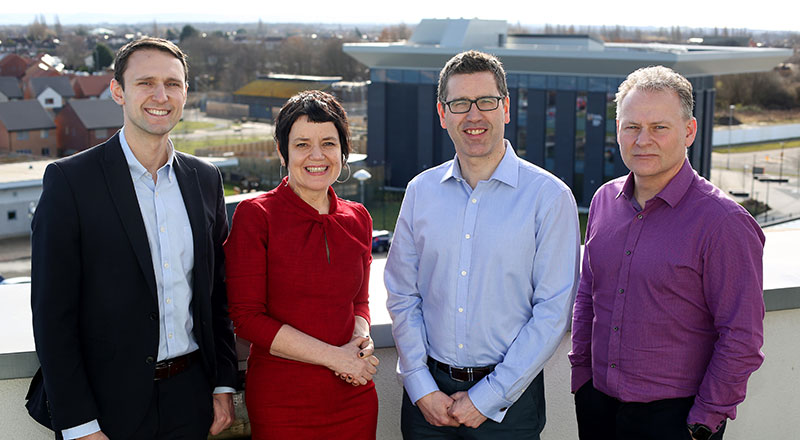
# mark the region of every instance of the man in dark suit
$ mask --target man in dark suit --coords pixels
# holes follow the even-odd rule
[[[107,142],[49,165],[44,175],[43,192],[32,223],[32,302],[34,333],[41,371],[32,382],[28,406],[32,415],[65,438],[110,439],[203,438],[227,428],[233,420],[232,395],[237,369],[232,328],[227,312],[222,245],[228,231],[221,177],[215,166],[174,150],[168,134],[180,119],[187,94],[188,74],[185,53],[167,40],[147,38],[129,43],[118,51],[111,88],[113,99],[124,108],[124,127]]]

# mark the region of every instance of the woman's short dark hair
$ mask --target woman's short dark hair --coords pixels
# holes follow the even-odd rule
[[[119,49],[114,60],[114,78],[124,90],[124,73],[127,67],[127,62],[130,56],[137,51],[142,50],[158,50],[173,56],[181,62],[185,76],[185,82],[188,83],[188,67],[186,54],[175,44],[165,39],[150,37],[143,37],[143,38],[129,42]]]
[[[298,118],[305,115],[310,122],[317,123],[332,122],[337,129],[344,164],[349,156],[350,150],[349,127],[346,112],[338,101],[328,93],[316,90],[301,92],[290,98],[280,111],[275,122],[275,132],[274,137],[280,153],[284,160],[288,162],[289,134],[292,127]]]

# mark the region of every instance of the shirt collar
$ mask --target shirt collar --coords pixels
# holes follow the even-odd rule
[[[124,126],[120,131],[119,140],[130,171],[131,175],[134,180],[138,180],[144,175],[150,174],[147,170],[138,160],[133,153],[129,145],[125,136]],[[166,170],[168,180],[171,182],[173,180],[174,170],[172,165],[174,160],[175,154],[174,148],[171,140],[168,140],[168,158],[166,162],[159,170],[164,169]]]
[[[694,178],[694,172],[688,159],[686,157],[682,166],[678,172],[655,197],[661,198],[665,202],[674,208],[684,196],[691,184]],[[634,182],[634,177],[631,171],[628,175],[622,188],[615,198],[623,196],[628,200],[633,200]]]
[[[513,148],[508,140],[504,138],[504,145],[505,151],[503,157],[495,170],[489,180],[497,180],[512,187],[517,187],[519,171],[518,157],[515,153]],[[442,183],[452,178],[459,180],[464,180],[461,172],[457,154],[446,170],[440,182]]]

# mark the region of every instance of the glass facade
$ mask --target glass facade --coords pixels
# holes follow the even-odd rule
[[[508,83],[511,100],[511,121],[506,128],[506,137],[511,140],[519,156],[552,172],[571,187],[579,206],[587,206],[597,188],[605,182],[628,172],[622,162],[616,140],[616,107],[613,99],[623,77],[593,77],[508,73]],[[439,70],[401,69],[371,69],[368,137],[368,162],[372,165],[385,165],[386,186],[403,188],[412,177],[425,169],[451,159],[454,153],[453,145],[446,131],[441,129],[435,107]],[[696,93],[705,98],[702,108],[713,108],[713,81],[702,79],[693,81]],[[696,109],[699,124],[711,126],[711,113]],[[710,152],[710,135],[707,140],[696,141],[694,148]],[[703,174],[699,165],[690,157],[694,166]]]

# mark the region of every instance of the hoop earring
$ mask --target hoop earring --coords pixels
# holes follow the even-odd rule
[[[350,163],[345,163],[346,166],[345,167],[347,170],[347,177],[342,181],[338,180],[338,177],[335,181],[336,183],[340,183],[340,184],[344,183],[348,181],[351,175],[351,170],[349,164]]]

